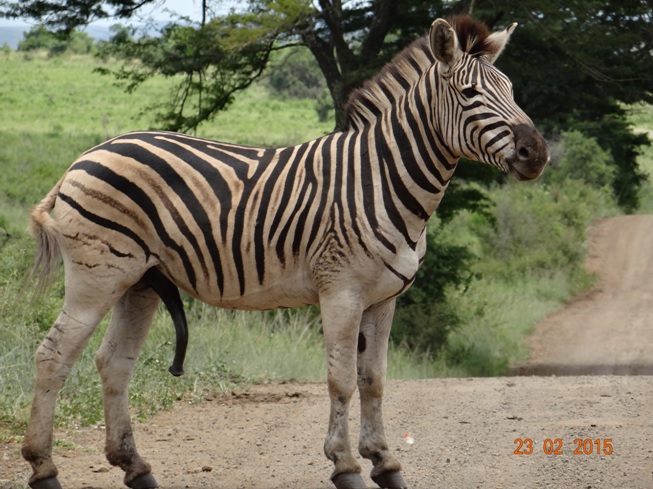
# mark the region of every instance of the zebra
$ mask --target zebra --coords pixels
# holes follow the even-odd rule
[[[331,480],[337,489],[364,489],[361,467],[352,453],[348,431],[349,404],[355,389],[359,389],[361,418],[358,452],[372,463],[371,479],[382,488],[406,488],[400,462],[390,450],[383,428],[382,402],[387,365],[387,350],[396,297],[410,287],[426,252],[425,228],[447,188],[460,157],[478,160],[525,181],[539,177],[549,159],[546,142],[527,115],[514,102],[510,80],[494,66],[517,24],[491,34],[485,25],[466,17],[435,20],[426,36],[416,40],[377,74],[351,94],[343,129],[297,146],[272,149],[242,146],[172,132],[142,131],[118,136],[83,153],[31,213],[30,225],[38,245],[34,271],[42,285],[62,260],[66,277],[63,309],[35,354],[36,378],[30,419],[21,453],[34,470],[28,484],[34,489],[61,489],[51,452],[55,400],[70,370],[103,316],[113,308],[111,320],[95,359],[102,383],[106,430],[105,454],[109,462],[124,469],[124,484],[133,489],[158,488],[150,466],[137,452],[129,416],[127,390],[135,363],[161,299],[172,312],[179,315],[178,289],[213,306],[253,310],[319,304],[326,352],[330,412],[323,452],[334,464]],[[177,343],[185,349],[184,325]]]

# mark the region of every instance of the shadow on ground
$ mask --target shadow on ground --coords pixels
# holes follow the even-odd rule
[[[563,364],[538,364],[517,366],[510,369],[505,376],[575,376],[598,375],[653,375],[653,363],[645,364],[616,365],[610,364],[567,365]]]

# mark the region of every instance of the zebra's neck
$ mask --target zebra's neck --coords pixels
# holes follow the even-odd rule
[[[370,141],[368,158],[376,162],[374,180],[376,187],[383,192],[386,211],[396,227],[401,227],[398,221],[403,221],[408,243],[414,245],[419,238],[429,217],[434,213],[441,200],[455,169],[458,158],[451,155],[438,131],[432,109],[426,101],[433,101],[436,89],[431,77],[426,75],[375,118],[357,120],[361,137]]]
[[[422,226],[438,205],[456,166],[460,155],[454,155],[445,143],[442,131],[448,130],[440,121],[444,104],[439,95],[441,91],[437,74],[437,64],[426,37],[418,39],[400,53],[373,78],[352,93],[347,106],[347,127],[359,131],[373,131],[377,155],[383,162],[381,166],[389,176],[388,184],[394,187],[394,194],[402,199],[405,209],[401,214],[411,227]]]

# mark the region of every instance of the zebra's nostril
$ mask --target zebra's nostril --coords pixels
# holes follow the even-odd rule
[[[517,152],[519,159],[524,160],[529,160],[531,155],[531,153],[527,147],[520,147]]]

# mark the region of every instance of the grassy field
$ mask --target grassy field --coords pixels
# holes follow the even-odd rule
[[[0,181],[0,388],[0,425],[18,433],[26,420],[33,379],[32,357],[36,348],[58,314],[64,294],[60,280],[45,297],[36,298],[21,289],[31,261],[34,245],[26,230],[28,208],[41,199],[80,152],[118,133],[151,127],[153,118],[142,108],[166,99],[172,80],[153,79],[131,96],[114,84],[113,79],[93,72],[99,61],[85,57],[47,58],[43,56],[0,53],[0,71],[5,74],[0,89],[0,163],[3,175]],[[568,232],[561,220],[574,220],[574,229],[585,229],[593,216],[617,212],[597,193],[588,197],[573,189],[551,190],[537,184],[501,188],[493,198],[496,211],[512,234],[504,239],[520,250],[532,251],[503,261],[484,258],[486,243],[500,240],[487,230],[479,234],[479,217],[466,212],[438,230],[452,240],[471,246],[480,258],[471,268],[473,278],[466,286],[448,291],[447,302],[460,313],[462,324],[454,330],[442,354],[434,358],[396,346],[391,347],[389,373],[395,378],[500,374],[508,364],[525,356],[522,339],[540,319],[561,305],[573,292],[592,282],[588,276],[541,268],[562,250],[573,257],[560,257],[560,261],[582,258],[583,236]],[[217,310],[186,299],[190,328],[187,375],[178,379],[165,372],[173,354],[174,331],[168,314],[160,310],[136,369],[131,394],[135,417],[145,417],[183,398],[190,401],[250,383],[285,379],[322,380],[326,377],[321,331],[315,310],[246,313]],[[269,96],[263,85],[255,85],[238,99],[229,110],[203,126],[197,135],[251,145],[280,146],[308,140],[330,132],[332,122],[320,123],[310,100],[283,100]],[[93,360],[105,321],[70,376],[58,407],[58,422],[89,424],[101,421],[100,387]],[[637,127],[653,129],[653,114],[648,107],[635,114]],[[653,158],[650,151],[642,155],[642,167],[653,175]],[[642,199],[653,213],[650,186],[643,190]],[[524,275],[517,265],[538,271]]]
[[[127,131],[151,128],[154,120],[153,113],[146,108],[166,100],[174,84],[174,79],[157,78],[146,81],[137,91],[129,95],[109,76],[96,73],[95,68],[103,66],[101,61],[87,56],[72,56],[49,58],[45,55],[0,52],[0,63],[4,72],[9,74],[0,86],[3,118],[0,122],[0,130],[16,133],[67,134],[83,134],[95,137],[98,142]],[[334,122],[319,122],[310,100],[282,100],[270,98],[262,86],[256,85],[243,97],[239,97],[229,111],[222,113],[198,131],[197,136],[257,146],[281,146],[298,143],[324,135],[332,130]]]

